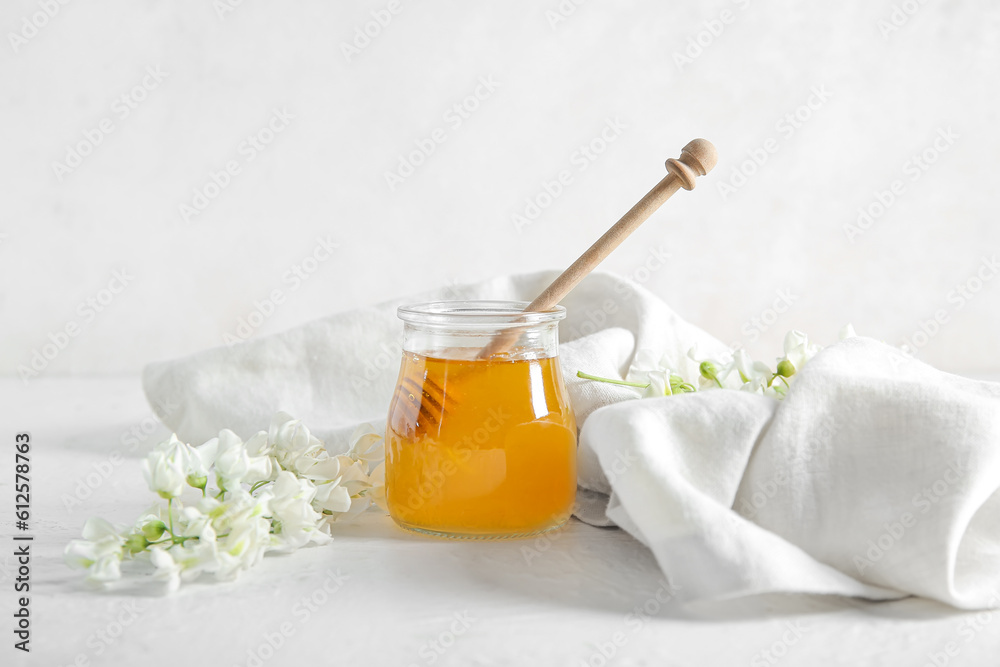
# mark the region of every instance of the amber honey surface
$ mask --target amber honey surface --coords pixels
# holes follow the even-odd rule
[[[451,535],[478,536],[522,535],[543,531],[565,523],[571,512],[576,490],[576,426],[556,358],[528,359],[455,359],[404,353],[397,392],[390,408],[386,437],[386,493],[391,515],[402,527]]]

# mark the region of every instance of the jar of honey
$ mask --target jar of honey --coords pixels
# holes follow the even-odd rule
[[[576,424],[562,376],[558,355],[558,323],[566,314],[561,306],[545,312],[524,313],[525,303],[500,301],[428,302],[399,308],[398,315],[404,323],[403,355],[397,388],[389,410],[386,431],[386,498],[391,517],[404,529],[442,537],[484,539],[531,536],[558,528],[570,518],[576,491]],[[499,352],[486,354],[501,336],[507,341]]]

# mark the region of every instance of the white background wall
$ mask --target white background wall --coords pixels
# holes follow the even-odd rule
[[[899,344],[937,314],[947,321],[917,352],[921,358],[953,371],[1000,371],[1000,279],[987,280],[967,303],[954,295],[1000,247],[995,160],[999,153],[1000,4],[986,0],[890,0],[820,3],[717,0],[697,3],[589,0],[557,23],[558,0],[528,2],[401,1],[390,23],[349,63],[342,46],[388,2],[246,1],[226,13],[207,0],[68,2],[46,21],[38,1],[6,0],[0,11],[0,327],[0,372],[12,373],[69,323],[80,330],[42,374],[136,371],[148,362],[217,345],[276,288],[286,299],[253,335],[280,330],[328,313],[449,282],[566,265],[663,175],[663,161],[694,136],[708,137],[720,148],[721,164],[693,193],[682,192],[609,259],[606,267],[641,279],[691,321],[766,358],[777,354],[783,331],[798,327],[827,342],[849,320],[863,333]],[[415,173],[391,191],[384,175],[438,127],[447,138]],[[511,219],[563,169],[573,181],[530,225],[517,230]],[[230,160],[241,172],[189,223],[178,212]],[[340,247],[299,287],[283,276],[329,235]],[[240,144],[266,126],[275,108],[295,116],[251,162]],[[894,203],[851,243],[844,229],[899,179]],[[599,136],[608,118],[626,125],[614,142],[582,172],[577,149]],[[499,84],[457,128],[447,110],[476,90],[481,76]],[[110,131],[69,174],[53,166],[103,123]],[[775,150],[734,194],[720,191],[748,156],[766,145]],[[119,269],[133,278],[98,314],[78,305],[99,296]],[[754,327],[781,289],[792,292],[792,306],[763,332]],[[659,251],[671,254],[669,265],[647,274],[642,267]],[[928,149],[936,161],[923,172],[908,161]],[[934,138],[949,129],[958,139],[935,155]],[[802,108],[817,87],[830,92],[830,99]],[[808,119],[795,128],[777,122],[797,112]],[[166,73],[141,90],[148,67]],[[122,94],[145,98],[128,109]]]

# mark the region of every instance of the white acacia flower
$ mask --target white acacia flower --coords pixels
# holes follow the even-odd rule
[[[203,511],[200,506],[185,506],[177,512],[177,519],[174,527],[176,536],[181,537],[196,537],[202,535],[206,529],[212,528],[213,522],[213,517],[209,514]]]
[[[803,368],[808,361],[822,349],[819,345],[809,343],[808,336],[799,330],[791,330],[786,335],[784,342],[784,348],[785,356],[778,359],[778,370],[779,374],[789,377]],[[792,367],[788,374],[783,373],[782,363],[787,361]]]
[[[368,423],[357,428],[351,439],[351,447],[348,454],[334,457],[329,454],[321,441],[313,436],[301,422],[284,413],[275,414],[267,436],[267,445],[259,450],[271,455],[282,469],[314,481],[332,481],[346,476],[346,481],[352,481],[356,478],[366,476],[370,468],[384,459],[383,438]],[[360,463],[358,471],[344,472],[349,468]]]
[[[342,475],[334,483],[337,487],[328,491],[325,483],[317,483],[317,498],[312,505],[329,515],[327,521],[345,521],[353,519],[366,511],[371,504],[370,492],[372,488],[371,477],[365,472],[367,462],[352,460],[347,454],[336,457],[340,464]]]
[[[196,508],[202,515],[207,516],[212,520],[213,524],[226,511],[227,507],[220,499],[211,496],[207,496],[199,499]]]
[[[352,460],[365,463],[364,472],[368,473],[383,461],[385,456],[384,439],[383,433],[376,432],[372,424],[361,424],[354,432],[351,437],[351,445],[347,455]]]
[[[191,448],[177,439],[176,435],[171,435],[169,439],[155,446],[142,463],[142,470],[147,483],[150,489],[165,499],[169,499],[180,495],[183,491],[187,477],[186,464],[189,457],[187,450]]]
[[[73,540],[67,545],[64,554],[65,561],[71,568],[87,570],[87,580],[96,583],[106,583],[120,579],[120,567],[125,539],[120,531],[107,521],[97,518],[90,518],[85,524],[83,530],[83,539]]]
[[[268,437],[268,432],[264,431],[260,431],[245,442],[245,446],[250,457],[270,456],[274,448]]]
[[[249,470],[249,456],[242,440],[233,432],[227,429],[223,429],[216,438],[208,443],[214,443],[216,451],[215,464],[216,475],[219,479],[221,489],[234,488],[240,483]]]
[[[229,533],[217,540],[217,566],[214,572],[219,580],[231,580],[236,578],[239,573],[258,564],[268,550],[273,547],[275,541],[271,533],[271,521],[261,515],[238,521],[232,525]]]
[[[209,471],[214,464],[217,452],[218,439],[213,439],[197,447],[185,446],[183,451],[185,458],[184,462],[187,482],[192,487],[204,490],[208,481]]]
[[[340,457],[332,457],[324,450],[314,456],[309,456],[298,459],[296,465],[299,470],[293,471],[296,475],[315,481],[328,481],[339,479],[342,474],[342,465]],[[354,463],[349,458],[348,463]]]
[[[322,441],[314,437],[306,427],[298,420],[283,412],[277,412],[273,419],[268,432],[268,441],[273,448],[272,452],[281,468],[298,473],[304,472],[314,465],[318,456],[325,451]]]
[[[642,393],[643,398],[661,397],[672,393],[670,379],[675,374],[666,355],[659,355],[650,349],[640,349],[636,353],[625,378],[625,382],[641,385],[648,385],[644,388],[637,387]]]
[[[274,446],[269,440],[267,431],[260,431],[245,442],[245,446],[250,460],[250,471],[245,481],[252,484],[261,481],[273,481],[281,469],[280,465],[274,455]]]
[[[174,592],[179,588],[181,581],[181,574],[183,567],[175,561],[173,557],[170,553],[159,546],[150,546],[149,551],[150,561],[155,569],[153,577],[158,580],[166,582],[167,586],[166,588],[167,592]]]
[[[375,505],[384,511],[388,513],[385,490],[385,463],[383,462],[376,467],[370,474],[369,481],[372,486],[367,495]]]
[[[276,534],[281,542],[278,551],[291,551],[311,543],[324,544],[330,540],[329,536],[317,529],[324,516],[313,508],[312,504],[317,492],[316,486],[309,480],[297,477],[289,471],[281,471],[271,489],[273,496],[270,505],[272,516],[277,524]]]
[[[784,398],[790,386],[791,379],[814,356],[821,350],[821,346],[809,342],[808,337],[800,331],[792,330],[786,336],[784,342],[784,357],[778,358],[775,372],[759,361],[753,361],[743,349],[734,350],[731,358],[726,354],[720,359],[701,359],[696,349],[692,348],[683,358],[675,362],[666,356],[657,358],[656,353],[646,349],[638,351],[624,381],[600,377],[578,370],[577,377],[616,384],[630,384],[644,389],[643,397],[663,396],[695,390],[695,383],[702,389],[716,387],[741,390],[780,399]],[[841,340],[857,336],[853,326],[849,324],[843,327],[838,335]]]
[[[217,535],[211,525],[202,525],[201,531],[195,538],[165,549],[157,545],[149,548],[151,562],[156,569],[153,578],[167,582],[168,592],[173,592],[179,586],[181,581],[192,581],[205,572],[216,572],[219,568]]]
[[[341,455],[333,458],[339,463],[340,474],[338,478],[340,485],[346,488],[350,496],[356,496],[371,486],[364,462],[352,460],[348,455]]]
[[[229,533],[217,540],[216,565],[214,571],[216,578],[223,581],[233,581],[241,572],[258,564],[275,540],[270,533],[271,522],[266,517],[256,517],[235,523]]]
[[[655,372],[670,372],[670,364],[665,355],[660,355],[649,349],[641,349],[636,352],[625,378],[625,381],[640,384],[646,384],[650,383],[650,373]]]
[[[89,569],[87,577],[87,580],[95,583],[104,584],[119,580],[121,577],[121,557],[116,555],[108,555],[97,559]]]
[[[217,482],[222,490],[234,490],[242,483],[253,483],[272,479],[276,471],[270,456],[251,456],[244,442],[232,431],[225,429],[217,437],[204,445],[215,449],[215,455],[214,464]]]
[[[258,482],[269,481],[273,481],[280,469],[273,457],[263,456],[261,457],[249,457],[249,463],[247,472],[242,481],[252,485]]]
[[[652,369],[642,373],[645,377],[648,385],[643,391],[643,398],[648,398],[664,396],[673,394],[670,384],[670,378],[671,372],[668,370]]]
[[[211,518],[214,530],[220,535],[231,532],[233,526],[245,521],[271,515],[270,505],[273,495],[269,487],[254,495],[242,488],[235,491],[227,493],[227,498],[223,501],[208,499],[200,505],[200,510]]]
[[[734,367],[737,371],[740,380],[743,384],[741,388],[747,391],[757,392],[759,387],[766,387],[770,382],[772,377],[772,373],[769,367],[762,362],[752,360],[745,350],[741,348],[735,351],[733,355]]]
[[[268,431],[261,431],[245,442],[230,430],[222,430],[217,437],[195,448],[182,442],[174,435],[156,446],[141,466],[150,489],[171,502],[154,505],[129,528],[120,530],[105,521],[92,518],[84,528],[82,539],[68,543],[65,554],[68,565],[87,570],[89,580],[105,582],[120,578],[122,559],[147,558],[154,568],[154,578],[166,583],[166,591],[174,591],[183,583],[208,572],[225,581],[258,563],[267,551],[291,551],[309,544],[329,543],[331,522],[352,517],[366,510],[373,501],[384,506],[384,449],[382,436],[367,424],[354,432],[349,453],[333,457],[303,424],[284,413],[276,414]],[[201,498],[187,506],[179,498],[186,484],[202,490]],[[214,473],[221,493],[209,496],[206,491],[209,476]]]
[[[761,362],[752,360],[744,350],[740,349],[734,353],[734,362],[739,376],[743,383],[739,390],[777,399],[783,399],[785,386],[782,379],[773,374],[768,366]]]
[[[211,571],[221,580],[232,580],[242,571],[258,563],[266,551],[276,543],[271,533],[272,525],[270,505],[272,498],[271,488],[266,488],[254,497],[242,488],[229,494],[225,501],[204,505],[203,509],[213,519],[212,528],[218,537],[213,543],[215,562]]]
[[[320,527],[327,532],[332,532],[331,523],[342,523],[352,521],[367,511],[372,505],[371,499],[366,495],[364,496],[354,497],[350,499],[350,505],[347,511],[333,514],[325,517],[326,522]]]
[[[336,514],[348,512],[352,509],[352,497],[346,488],[340,484],[340,479],[331,481],[315,483],[316,493],[311,505],[319,512]]]
[[[739,388],[742,383],[735,380],[729,381],[732,371],[738,367],[734,356],[728,355],[722,359],[717,360],[708,358],[702,358],[696,346],[690,349],[687,354],[688,359],[696,366],[699,386],[703,389],[714,388]]]

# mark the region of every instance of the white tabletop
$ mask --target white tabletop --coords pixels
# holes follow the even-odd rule
[[[311,659],[334,665],[612,665],[618,667],[645,665],[996,665],[1000,654],[1000,626],[996,612],[962,613],[919,598],[880,604],[841,598],[776,596],[684,606],[666,600],[661,574],[648,551],[621,530],[595,528],[576,522],[550,538],[492,543],[454,542],[417,537],[396,528],[388,518],[370,513],[351,525],[338,525],[333,544],[268,559],[234,583],[216,583],[208,577],[170,597],[155,596],[147,586],[127,585],[108,591],[94,591],[62,563],[62,549],[91,515],[130,523],[152,500],[138,469],[142,455],[164,432],[146,433],[155,425],[136,377],[92,379],[37,378],[26,386],[18,379],[0,380],[4,432],[12,444],[15,432],[29,431],[33,437],[32,468],[31,655],[16,651],[8,628],[0,664],[58,667],[66,665],[294,665]],[[11,581],[16,575],[11,536],[13,446],[6,447],[2,466],[4,546],[0,560],[4,618],[10,619],[16,603]],[[115,450],[124,456],[106,479],[90,474],[107,467]]]

